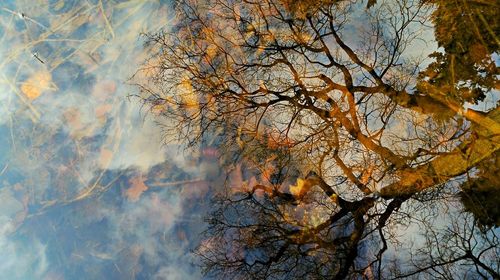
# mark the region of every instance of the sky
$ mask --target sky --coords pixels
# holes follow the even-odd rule
[[[204,226],[202,213],[206,212],[208,187],[200,160],[175,143],[164,144],[163,134],[154,117],[133,95],[137,93],[130,79],[148,55],[139,34],[167,28],[173,18],[164,0],[121,1],[93,0],[63,0],[18,1],[6,0],[0,4],[0,275],[9,275],[9,279],[200,279],[200,271],[193,263],[192,251]]]

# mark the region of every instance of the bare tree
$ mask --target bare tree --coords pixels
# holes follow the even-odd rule
[[[461,6],[471,18],[481,18],[483,10],[498,7],[493,3],[457,4],[447,13],[448,2],[408,0],[396,1],[368,1],[368,9],[353,1],[289,1],[283,0],[249,1],[212,0],[202,1],[185,0],[174,3],[177,20],[170,30],[148,35],[152,56],[142,71],[152,83],[141,85],[144,100],[151,103],[153,111],[169,120],[173,127],[167,130],[192,144],[201,142],[205,135],[221,132],[226,152],[237,152],[250,171],[241,181],[242,188],[220,196],[208,232],[213,238],[200,248],[207,270],[234,277],[265,278],[307,277],[311,278],[382,277],[383,256],[394,233],[390,228],[409,223],[418,207],[406,205],[408,201],[429,201],[429,193],[441,198],[451,182],[467,175],[473,176],[477,165],[495,156],[500,147],[500,112],[497,107],[484,111],[464,107],[465,101],[479,102],[498,87],[497,70],[492,54],[498,49],[498,24],[474,26],[454,22],[451,18]],[[466,46],[443,35],[447,25],[486,30],[488,44]],[[420,40],[428,40],[431,23],[436,26],[436,42],[445,48],[445,53],[434,52],[430,57],[436,60],[425,68],[415,48]],[[458,65],[457,46],[461,45],[470,55]],[[455,74],[457,65],[470,71]],[[466,33],[473,37],[483,34],[474,30]],[[483,267],[477,273],[492,272]],[[268,172],[270,176],[256,176]]]
[[[427,224],[423,227],[423,236],[424,241],[419,248],[414,248],[415,250],[410,250],[410,264],[405,271],[399,270],[392,276],[396,279],[407,278],[419,276],[423,276],[435,279],[456,279],[457,275],[461,275],[465,278],[484,279],[500,279],[500,246],[498,232],[494,230],[482,228],[476,224],[472,218],[470,213],[459,213],[452,216],[450,224],[443,229],[439,229],[435,225]]]

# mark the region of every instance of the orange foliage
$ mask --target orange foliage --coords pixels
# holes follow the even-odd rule
[[[297,181],[296,185],[290,185],[290,191],[294,196],[300,200],[301,199],[308,193],[315,184],[314,183],[311,179],[302,179],[298,178]]]
[[[125,194],[129,200],[134,202],[138,200],[144,191],[145,191],[149,188],[144,184],[144,179],[142,175],[139,175],[134,177],[129,180],[130,187],[126,190]]]
[[[24,82],[21,86],[21,90],[31,101],[37,98],[41,95],[43,91],[47,90],[51,84],[52,78],[50,73],[46,71],[41,71],[34,74]]]
[[[193,89],[193,87],[189,78],[185,78],[181,84],[179,85],[179,89],[182,94],[181,94],[183,101],[183,105],[184,105],[189,108],[198,108],[198,100],[196,95]]]
[[[113,152],[111,150],[103,148],[104,149],[101,149],[99,161],[100,161],[100,165],[103,167],[107,167],[111,161],[111,160],[113,156]]]
[[[113,107],[111,104],[103,104],[105,105],[101,105],[95,108],[95,116],[99,119],[105,119],[105,115],[109,112],[110,112]]]

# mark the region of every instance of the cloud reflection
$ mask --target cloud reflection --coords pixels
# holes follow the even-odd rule
[[[208,186],[199,177],[202,173],[195,160],[187,161],[174,145],[163,146],[160,129],[135,100],[126,99],[135,92],[126,82],[147,55],[138,36],[140,32],[153,31],[168,25],[170,16],[167,6],[159,1],[63,1],[49,0],[35,3],[9,1],[0,3],[0,151],[0,274],[16,279],[199,279],[200,275],[189,254],[201,228],[199,211],[204,211]],[[197,200],[197,208],[193,208],[193,200]],[[191,182],[189,188],[181,182]]]

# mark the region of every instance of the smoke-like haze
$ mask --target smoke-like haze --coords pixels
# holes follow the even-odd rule
[[[0,3],[0,275],[16,279],[200,279],[200,273],[193,264],[190,253],[203,226],[201,215],[208,186],[201,179],[202,172],[195,159],[187,160],[175,145],[162,145],[161,130],[138,100],[126,97],[135,94],[136,88],[126,84],[148,54],[143,47],[139,34],[167,27],[171,18],[167,5],[161,1],[50,0],[38,1],[7,1]],[[197,182],[189,184],[171,184],[185,180]]]

